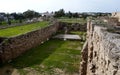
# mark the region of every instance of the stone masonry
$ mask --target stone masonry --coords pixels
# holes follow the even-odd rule
[[[59,27],[60,25],[59,30],[64,30],[65,28],[66,27],[69,33],[69,31],[84,31],[86,32],[87,28],[86,30],[87,27],[86,24],[84,25],[77,23],[69,23],[63,22],[59,22]]]
[[[5,41],[1,43],[0,46],[0,61],[3,62],[13,59],[20,55],[31,48],[34,47],[47,40],[54,34],[56,33],[59,27],[58,23],[54,23],[54,24],[49,26],[42,29],[37,30],[30,32],[29,33],[14,37],[3,40]]]
[[[82,60],[80,68],[81,68],[80,70],[81,74],[79,75],[120,75],[120,34],[108,32],[106,27],[103,27],[95,24],[91,21],[89,21],[87,25],[87,38],[86,43],[82,51]]]
[[[84,32],[86,29],[86,25],[82,26],[84,25],[76,24],[71,24],[73,25],[72,27],[70,22],[70,24],[68,23],[55,22],[51,25],[50,25],[47,27],[37,30],[30,32],[29,33],[14,37],[10,38],[0,38],[0,62],[4,63],[5,62],[13,59],[19,56],[23,53],[30,49],[31,48],[36,46],[42,43],[47,40],[58,31],[60,31],[58,30],[64,31],[64,27],[68,27],[68,29],[70,29],[74,31],[74,30],[78,31],[82,30],[81,31],[83,30]]]

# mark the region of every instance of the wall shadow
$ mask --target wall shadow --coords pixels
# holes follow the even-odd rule
[[[0,43],[1,43],[7,38],[4,38],[0,37]]]
[[[21,69],[27,67],[34,66],[35,65],[39,65],[53,53],[57,50],[56,49],[60,47],[60,46],[65,42],[58,39],[52,39],[48,41],[46,41],[46,42],[42,44],[37,46],[37,47],[31,49],[24,53],[20,56],[14,59],[9,63],[1,64],[0,69],[0,75],[12,75],[13,71],[16,69]]]
[[[36,47],[31,49],[28,51],[24,53],[20,56],[15,59],[11,62],[9,64],[14,67],[14,68],[19,69],[31,66],[40,64],[46,59],[53,53],[57,50],[56,49],[60,47],[60,46],[65,42],[57,39],[52,39],[48,41],[47,41],[43,44],[40,45]]]
[[[11,65],[6,65],[1,67],[0,68],[0,75],[12,75],[12,73],[14,69]]]

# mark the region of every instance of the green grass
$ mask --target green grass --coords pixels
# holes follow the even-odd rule
[[[7,26],[8,24],[6,21],[2,21],[0,25],[1,26]],[[11,21],[11,25],[17,23],[19,23],[19,20],[9,20]],[[22,21],[24,21],[23,19]]]
[[[82,32],[76,31],[71,31],[70,34],[75,34],[81,36],[86,35],[86,32]]]
[[[85,32],[73,31],[72,31],[68,34],[74,34],[79,35],[82,39],[83,43],[84,42],[86,41],[86,37],[87,33]]]
[[[3,29],[0,30],[0,37],[11,37],[16,36],[27,33],[28,32],[39,29],[45,27],[49,25],[49,22],[45,21],[41,22],[39,22],[32,24],[20,26],[13,27],[9,28]]]
[[[71,23],[79,23],[83,25],[88,22],[84,19],[82,18],[60,18],[62,19],[58,19],[58,21]]]
[[[13,67],[18,69],[18,72],[23,73],[20,75],[32,72],[38,73],[42,75],[61,75],[56,73],[59,73],[59,71],[63,71],[65,74],[74,75],[72,74],[77,73],[79,72],[80,60],[80,52],[82,45],[80,42],[81,41],[68,41],[70,40],[65,41],[56,39],[52,39],[48,41],[43,44],[36,47],[23,54],[23,55],[17,58],[10,63]]]

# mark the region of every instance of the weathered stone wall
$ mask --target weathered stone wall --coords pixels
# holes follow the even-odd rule
[[[86,31],[86,25],[82,25],[75,23],[74,24],[72,23],[54,22],[54,24],[49,26],[42,29],[37,30],[30,32],[29,33],[14,37],[8,38],[0,38],[0,62],[4,62],[15,58],[19,56],[23,53],[31,48],[36,46],[40,44],[50,38],[52,35],[53,34],[60,30],[61,32],[61,30],[63,31],[65,26],[66,27],[67,27],[69,31]]]
[[[59,27],[59,24],[58,23],[54,23],[54,24],[49,26],[42,29],[37,30],[30,32],[29,33],[14,37],[3,40],[5,41],[1,43],[0,46],[0,61],[3,62],[13,59],[20,55],[31,48],[34,47],[50,38],[54,33],[56,33]]]
[[[86,31],[87,29],[87,24],[83,25],[82,25],[78,23],[71,23],[63,22],[59,22],[60,28],[59,26],[59,30],[64,30],[65,28],[66,27],[68,31]]]
[[[82,51],[82,60],[80,68],[81,66],[81,75],[120,75],[120,34],[112,33],[108,32],[107,29],[107,28],[97,25],[92,24],[91,20],[90,22],[89,20],[87,27],[87,45],[86,43]]]
[[[112,33],[108,32],[107,29],[108,28],[103,27],[98,25],[92,24],[94,22],[89,21],[87,27],[87,43],[85,47],[84,47],[82,52],[83,54],[81,55],[85,57],[83,58],[82,56],[81,69],[81,75],[120,75],[120,34]]]
[[[115,17],[119,19],[119,23],[120,21],[120,12],[113,12],[112,15],[112,17]]]

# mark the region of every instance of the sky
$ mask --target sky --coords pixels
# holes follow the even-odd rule
[[[23,12],[29,9],[32,10],[34,10],[38,12],[44,12],[48,11],[50,12],[54,11],[58,11],[58,10],[63,8],[67,13],[67,11],[76,12],[114,12],[118,11],[119,13],[120,9],[120,0],[0,0],[0,12],[12,13],[13,12]]]

